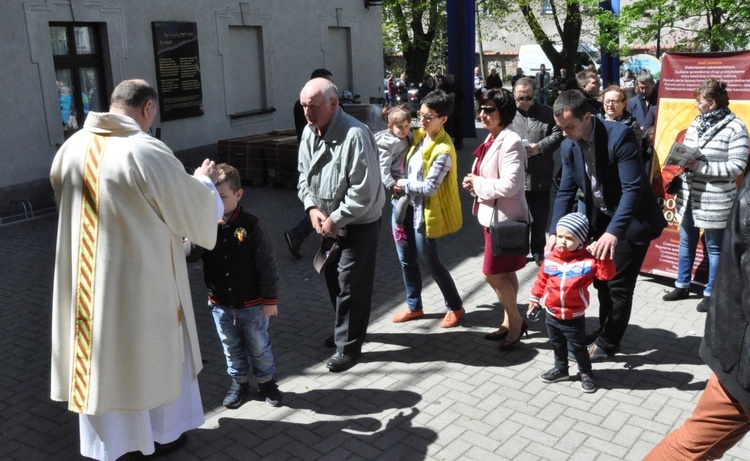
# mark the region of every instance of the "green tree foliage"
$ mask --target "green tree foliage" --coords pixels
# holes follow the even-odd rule
[[[446,30],[445,0],[384,0],[382,6],[384,41],[386,48],[402,50],[406,66],[405,72],[411,81],[419,82],[425,73],[432,48],[442,48],[434,45],[436,41],[438,46],[442,41],[436,39],[437,32]]]
[[[569,76],[582,67],[581,56],[577,53],[582,33],[596,24],[587,18],[595,18],[599,11],[597,0],[477,0],[483,13],[492,17],[500,28],[516,32],[523,30],[530,33],[542,49],[552,64],[556,74],[562,68],[567,68]],[[541,13],[543,4],[548,5],[550,12],[544,15],[545,21],[550,20],[554,23],[554,30],[550,33],[546,32],[542,22],[543,18]],[[522,17],[524,21],[518,21]]]
[[[750,46],[750,6],[746,0],[635,0],[631,4],[623,6],[619,20],[620,42],[626,45],[634,43],[649,43],[660,37],[674,50],[685,51],[730,51],[744,49]]]

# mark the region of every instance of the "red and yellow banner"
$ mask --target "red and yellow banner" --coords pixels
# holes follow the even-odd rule
[[[674,141],[681,142],[689,125],[699,114],[695,104],[694,90],[707,78],[713,78],[727,83],[731,110],[750,127],[750,51],[728,53],[702,53],[690,54],[668,53],[662,59],[662,64],[654,139],[655,149],[651,179],[657,196],[663,208],[665,217],[669,224],[660,237],[653,241],[640,271],[646,273],[676,278],[677,274],[679,239],[679,224],[674,217],[675,205],[674,197],[663,189],[678,172],[671,166],[661,167]],[[703,263],[704,255],[703,244],[699,244],[694,265],[695,283],[705,283],[707,279],[707,262]]]

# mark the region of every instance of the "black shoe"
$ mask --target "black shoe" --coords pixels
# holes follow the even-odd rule
[[[596,392],[598,388],[596,382],[593,377],[593,373],[580,373],[581,381],[581,389],[586,393],[592,393]]]
[[[540,375],[541,382],[542,381],[546,384],[569,380],[570,376],[567,370],[563,370],[554,368]]]
[[[358,357],[352,355],[348,355],[337,351],[333,355],[329,360],[326,365],[330,372],[341,372],[347,370],[356,365]]]
[[[233,380],[231,384],[226,393],[226,395],[223,401],[223,405],[228,408],[236,408],[240,406],[244,398],[247,394],[249,390],[249,382],[241,383],[236,382],[238,381]]]
[[[324,346],[328,348],[332,349],[336,348],[335,340],[333,335],[330,335],[324,342]]]
[[[278,388],[277,384],[275,380],[271,379],[271,380],[263,383],[259,383],[258,391],[262,397],[264,397],[267,404],[275,407],[281,405],[283,398],[281,393]]]
[[[544,258],[542,254],[538,253],[534,253],[533,256],[533,258],[537,266],[541,266],[541,265],[543,262]]]
[[[689,296],[689,290],[684,288],[675,288],[674,290],[664,295],[662,299],[665,301],[676,301],[688,298]]]
[[[588,351],[591,362],[595,362],[599,361],[610,360],[614,358],[616,352],[610,351],[609,353],[594,343],[588,346]]]
[[[183,446],[187,443],[188,438],[187,434],[183,433],[182,435],[175,440],[166,444],[154,443],[155,449],[154,453],[150,455],[145,455],[140,459],[152,459],[164,456],[169,454],[177,450]]]
[[[291,254],[297,259],[301,259],[301,255],[300,250],[301,246],[301,242],[295,239],[290,236],[289,232],[286,232],[284,235],[286,243]]]
[[[704,296],[701,301],[697,304],[696,309],[699,312],[704,313],[708,312],[710,297],[708,296]]]

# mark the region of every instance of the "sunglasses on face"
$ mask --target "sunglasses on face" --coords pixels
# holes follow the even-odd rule
[[[438,117],[440,116],[434,116],[429,114],[425,114],[420,112],[417,112],[417,117],[429,123],[430,122],[434,119]]]
[[[517,102],[528,101],[526,102],[531,101],[535,98],[532,96],[516,96],[515,98]]]
[[[488,106],[481,106],[480,109],[483,112],[488,115],[490,115],[496,112],[497,110],[497,108],[496,107]]]
[[[611,105],[615,105],[620,103],[624,101],[622,100],[619,99],[615,100],[605,100],[604,99],[603,104],[608,106]]]

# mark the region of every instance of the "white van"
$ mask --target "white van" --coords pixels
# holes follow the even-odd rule
[[[552,75],[553,71],[553,67],[540,45],[529,44],[531,45],[521,45],[519,52],[518,67],[522,68],[524,75],[533,77],[540,69],[540,65],[544,64],[547,71]],[[599,51],[591,45],[581,43],[578,48],[578,52],[581,57],[582,62],[586,64],[590,62],[595,63],[597,70],[601,67],[601,56]],[[556,50],[561,50],[561,46],[555,45]]]

